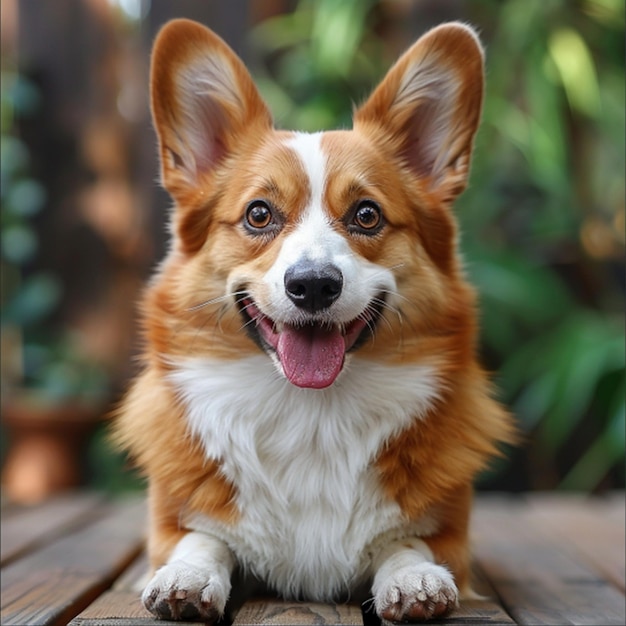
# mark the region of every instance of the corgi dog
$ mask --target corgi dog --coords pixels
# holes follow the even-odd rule
[[[165,25],[155,40],[151,68],[151,107],[159,144],[162,183],[173,199],[171,247],[141,300],[145,346],[143,368],[118,410],[115,435],[147,477],[149,505],[148,550],[153,573],[141,597],[146,608],[160,618],[216,621],[223,616],[232,590],[255,580],[282,597],[315,601],[369,600],[382,619],[418,621],[440,616],[456,608],[460,596],[470,593],[468,527],[474,478],[514,432],[507,412],[493,398],[491,386],[476,357],[477,327],[474,292],[464,276],[451,204],[466,185],[483,92],[483,51],[474,30],[460,23],[444,24],[428,32],[408,49],[354,114],[353,129],[308,134],[274,129],[270,113],[242,62],[216,34],[198,23],[180,18]]]

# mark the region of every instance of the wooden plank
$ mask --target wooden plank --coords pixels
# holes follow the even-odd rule
[[[484,498],[478,501],[473,518],[473,531],[476,559],[494,586],[506,610],[518,624],[556,624],[623,625],[625,621],[624,595],[595,571],[572,550],[572,546],[560,533],[545,527],[533,514],[526,501],[520,498],[488,500]]]
[[[571,542],[576,550],[585,561],[601,575],[611,582],[623,592],[626,590],[626,566],[625,506],[623,498],[607,497],[581,498],[565,494],[532,494],[527,497],[528,509],[526,515],[530,515],[545,528]]]
[[[91,493],[71,493],[52,498],[39,505],[26,507],[19,507],[6,517],[3,510],[3,518],[0,530],[0,564],[3,566],[25,553],[85,524],[97,514],[97,508],[105,501],[103,496]]]
[[[439,622],[443,624],[491,624],[495,625],[516,624],[502,607],[497,597],[497,593],[479,566],[474,563],[472,579],[472,586],[475,592],[483,596],[481,599],[463,600],[459,609]]]
[[[125,591],[133,591],[137,592],[143,589],[149,580],[149,562],[146,551],[142,551],[142,553],[130,564],[119,578],[115,582],[113,589]]]
[[[275,599],[255,599],[247,601],[235,616],[233,626],[270,625],[308,625],[315,624],[339,626],[348,625],[364,625],[360,606],[351,604],[332,604],[292,602]]]
[[[499,626],[512,625],[516,624],[513,620],[499,604],[490,598],[483,600],[469,600],[462,602],[460,608],[455,611],[447,617],[438,619],[436,624],[445,625],[474,624]]]
[[[157,619],[142,606],[139,591],[117,589],[106,592],[99,597],[76,617],[67,626],[181,626],[181,622]],[[184,621],[185,625],[189,626],[201,624],[200,622],[192,622]]]
[[[91,525],[80,529],[71,535],[64,536],[2,569],[2,594],[1,623],[6,626],[15,625],[25,626],[33,624],[65,625],[76,615],[106,589],[139,552],[143,543],[145,508],[144,501],[133,500],[111,504],[107,513]]]
[[[602,496],[607,502],[607,509],[604,513],[611,517],[612,517],[619,523],[623,524],[626,516],[626,492],[623,490],[614,490]]]

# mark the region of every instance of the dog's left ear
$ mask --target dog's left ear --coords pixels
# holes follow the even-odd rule
[[[162,183],[175,199],[181,199],[186,192],[200,187],[200,179],[206,175],[211,175],[247,136],[253,135],[255,130],[266,130],[272,126],[271,116],[243,63],[223,40],[206,27],[187,19],[177,19],[169,22],[162,28],[155,42],[151,66],[151,107],[160,147]]]
[[[354,114],[354,129],[367,131],[388,147],[391,155],[398,158],[426,183],[428,188],[439,191],[445,199],[451,200],[463,190],[467,182],[473,139],[479,124],[483,92],[483,51],[477,36],[471,28],[460,23],[448,23],[434,28],[418,40],[395,64],[369,98]]]

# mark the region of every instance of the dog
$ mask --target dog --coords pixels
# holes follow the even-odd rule
[[[508,413],[495,399],[489,377],[478,363],[476,297],[464,274],[451,204],[467,184],[473,141],[480,119],[483,91],[483,51],[475,31],[461,23],[446,23],[427,32],[399,58],[367,100],[355,110],[352,129],[309,134],[274,129],[272,117],[244,65],[222,39],[199,23],[181,19],[167,23],[156,37],[151,64],[151,107],[159,145],[162,183],[173,199],[171,248],[143,295],[142,315],[145,344],[142,369],[117,412],[115,435],[147,477],[149,508],[148,552],[153,573],[141,597],[145,607],[159,618],[217,620],[223,616],[237,576],[243,586],[255,580],[282,597],[324,602],[363,598],[382,619],[416,621],[442,616],[455,608],[463,594],[470,594],[468,527],[474,479],[505,442],[512,441],[514,429]]]

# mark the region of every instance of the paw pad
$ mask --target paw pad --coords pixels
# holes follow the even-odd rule
[[[420,564],[403,567],[397,571],[378,587],[374,600],[377,613],[382,619],[390,621],[418,621],[441,617],[458,606],[458,592],[452,576],[444,567],[429,563]]]

